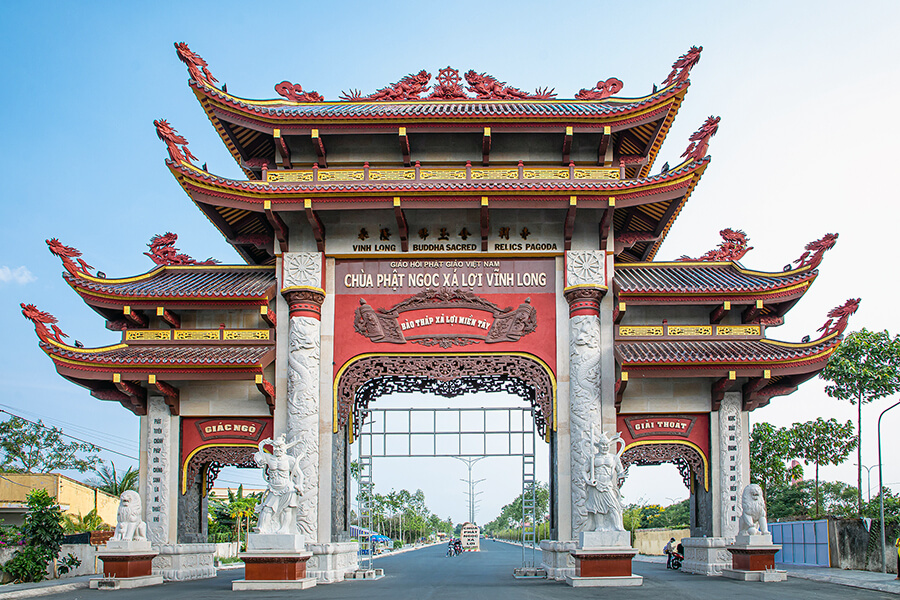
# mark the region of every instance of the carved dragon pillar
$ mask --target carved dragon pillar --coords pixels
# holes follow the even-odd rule
[[[601,430],[601,351],[600,302],[606,291],[605,264],[605,251],[570,251],[566,253],[566,283],[564,294],[569,306],[570,373],[569,430],[571,447],[570,460],[572,487],[571,513],[573,538],[584,531],[587,524],[587,516],[585,506],[586,492],[584,474],[587,467],[591,449],[589,440],[592,427],[598,434]]]
[[[305,477],[306,487],[303,494],[298,517],[299,531],[305,535],[308,542],[318,541],[319,449],[319,402],[321,307],[326,295],[322,287],[322,273],[323,255],[317,252],[301,252],[283,254],[283,287],[281,291],[289,307],[290,317],[287,362],[287,414],[285,427],[288,441],[301,440],[290,452],[301,457],[300,464]]]

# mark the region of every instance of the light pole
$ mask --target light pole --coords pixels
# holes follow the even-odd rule
[[[875,465],[871,466],[859,465],[854,462],[854,466],[860,466],[867,471],[867,484],[868,488],[867,497],[867,501],[870,502],[871,500],[871,469],[872,469],[879,465]]]
[[[878,458],[879,478],[880,519],[882,559],[882,572],[886,574],[886,540],[883,491],[884,493],[883,480],[883,470],[881,438],[881,420],[885,413],[894,408],[900,405],[899,401],[886,409],[879,415],[878,424]]]
[[[468,483],[469,511],[469,522],[474,523],[474,485],[483,481],[483,479],[473,483],[472,476],[472,468],[475,463],[485,458],[484,456],[475,458],[469,457],[464,458],[459,456],[454,456],[452,457],[465,463],[468,468],[468,480],[461,480]]]

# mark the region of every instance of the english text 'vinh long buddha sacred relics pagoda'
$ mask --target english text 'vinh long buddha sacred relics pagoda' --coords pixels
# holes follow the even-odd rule
[[[450,397],[476,391],[505,391],[521,397],[530,407],[535,429],[550,451],[551,540],[541,542],[544,569],[556,580],[572,574],[568,545],[587,528],[585,471],[591,459],[583,447],[593,432],[621,433],[623,466],[675,463],[690,491],[692,537],[724,541],[737,533],[741,489],[749,482],[748,414],[817,375],[839,343],[857,299],[831,311],[818,339],[787,343],[767,337],[814,282],[824,254],[838,239],[834,233],[808,244],[800,259],[775,272],[749,269],[738,262],[749,249],[745,233],[725,228],[721,246],[697,258],[656,263],[657,251],[711,161],[706,152],[720,120],[711,116],[692,136],[679,164],[653,169],[660,149],[691,84],[687,76],[700,59],[700,48],[691,48],[650,95],[618,98],[623,82],[611,76],[565,100],[545,87],[530,93],[473,70],[419,71],[372,93],[353,90],[332,101],[287,80],[274,86],[280,98],[260,101],[235,97],[214,78],[206,62],[181,42],[175,49],[189,71],[189,87],[247,179],[214,176],[167,120],[155,120],[157,134],[168,150],[166,166],[193,202],[247,264],[202,263],[178,252],[174,233],[153,237],[148,255],[157,265],[145,274],[110,279],[86,263],[77,250],[51,238],[49,249],[63,261],[64,279],[122,340],[102,349],[69,345],[53,316],[23,303],[23,314],[34,322],[40,345],[63,377],[141,416],[140,484],[151,541],[161,549],[153,570],[172,580],[213,575],[212,547],[206,543],[206,493],[224,466],[251,466],[260,441],[285,433],[306,477],[297,521],[313,554],[307,568],[321,582],[339,581],[357,566],[357,543],[351,541],[350,443],[362,435],[369,405],[390,392],[417,391]],[[712,550],[697,569],[721,568]]]

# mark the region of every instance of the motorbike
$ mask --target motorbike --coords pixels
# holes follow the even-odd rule
[[[672,554],[671,569],[678,570],[681,568],[682,564],[684,558],[682,554],[676,552]]]

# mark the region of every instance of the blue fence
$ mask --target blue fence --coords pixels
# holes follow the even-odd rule
[[[775,556],[775,562],[780,563],[829,567],[829,553],[827,520],[818,520],[816,521],[809,521],[774,523],[769,523],[768,526],[772,534],[774,544],[782,544],[782,548]]]

